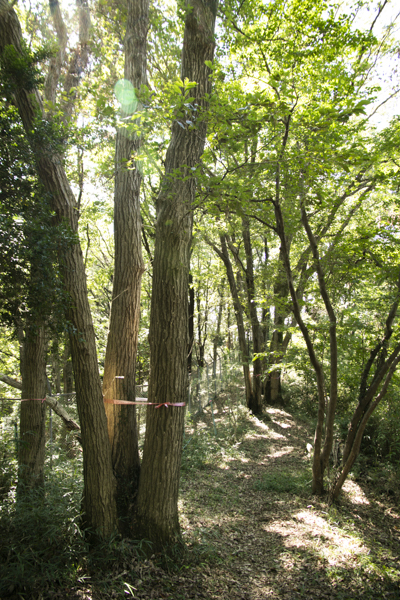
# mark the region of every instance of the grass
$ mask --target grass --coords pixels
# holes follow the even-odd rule
[[[258,491],[269,492],[273,492],[279,494],[285,493],[292,494],[309,494],[312,478],[311,469],[306,469],[296,472],[291,472],[286,470],[275,473],[275,472],[265,474],[261,479],[255,482],[254,489]]]

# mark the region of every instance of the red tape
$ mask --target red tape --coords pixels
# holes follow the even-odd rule
[[[169,406],[177,406],[179,407],[187,405],[185,402],[173,403],[168,402],[164,403],[148,402],[146,400],[134,401],[136,402],[123,400],[104,399],[104,402],[110,404],[125,405],[129,405],[156,406],[156,408],[160,408],[162,406],[168,407]]]
[[[21,403],[23,401],[39,401],[43,403],[45,402],[46,398],[42,398],[44,399],[21,399]]]

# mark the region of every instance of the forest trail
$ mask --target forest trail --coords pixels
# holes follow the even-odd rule
[[[199,471],[195,478],[185,477],[182,487],[182,523],[185,537],[214,548],[216,558],[199,567],[197,578],[192,571],[181,598],[196,598],[242,600],[317,598],[400,598],[400,523],[398,507],[385,495],[381,498],[374,497],[368,489],[351,480],[346,483],[340,505],[328,508],[327,503],[310,494],[311,460],[306,447],[312,440],[311,430],[283,410],[268,408],[271,421],[252,418],[253,426],[246,433],[237,448],[237,458],[228,457]]]
[[[311,459],[307,452],[307,443],[312,441],[312,429],[283,410],[270,407],[262,420],[253,417],[237,403],[235,409],[224,403],[215,408],[214,419],[218,435],[214,435],[210,407],[187,428],[184,443],[180,500],[180,518],[186,552],[177,551],[175,558],[158,555],[145,559],[137,555],[143,543],[117,539],[111,549],[101,548],[79,564],[74,579],[67,587],[62,583],[58,589],[51,585],[37,594],[11,597],[38,600],[109,600],[123,598],[150,600],[296,600],[300,599],[365,600],[400,600],[400,546],[399,487],[370,474],[368,484],[350,479],[345,485],[340,504],[329,508],[325,498],[316,498],[311,493]]]

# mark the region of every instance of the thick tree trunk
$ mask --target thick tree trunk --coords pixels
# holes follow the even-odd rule
[[[111,455],[107,432],[107,425],[97,361],[95,338],[88,299],[83,258],[79,242],[77,238],[63,248],[60,262],[65,288],[69,295],[69,305],[66,312],[66,320],[70,323],[69,332],[77,396],[77,403],[82,431],[84,482],[84,502],[85,522],[95,535],[109,536],[116,528],[115,479],[112,472]],[[50,198],[57,221],[67,223],[75,235],[78,227],[78,208],[64,169],[62,157],[55,152],[50,139],[36,130],[36,119],[43,120],[44,116],[42,102],[36,89],[26,90],[19,81],[14,88],[14,100],[19,112],[27,135],[35,155],[38,174]],[[0,0],[0,53],[8,45],[13,45],[16,51],[21,54],[21,28],[16,14],[6,0]]]
[[[183,122],[177,120],[173,123],[171,139],[166,158],[165,173],[157,203],[157,211],[150,332],[150,363],[149,402],[185,402],[187,398],[188,298],[188,291],[193,213],[192,203],[195,197],[196,182],[193,169],[197,168],[204,148],[206,133],[205,113],[207,106],[205,95],[211,92],[210,70],[204,62],[213,60],[214,44],[214,31],[217,5],[214,0],[192,0],[187,9],[182,59],[181,78],[198,84],[190,92],[195,110],[188,109]],[[158,408],[148,406],[147,411],[147,425],[138,498],[137,526],[139,534],[153,543],[153,549],[159,549],[180,539],[177,503],[184,420],[184,407],[162,406]]]
[[[20,431],[18,451],[18,495],[29,489],[41,487],[44,482],[46,404],[42,401],[46,395],[46,348],[44,327],[26,327],[25,336],[23,343],[21,367],[22,383],[20,421]]]
[[[140,148],[140,140],[135,134],[129,135],[126,129],[121,128],[117,131],[115,158],[114,220],[115,262],[113,284],[113,297],[109,332],[106,351],[103,384],[103,392],[106,399],[135,401],[135,374],[139,327],[141,280],[144,269],[141,242],[140,189],[142,177],[138,165],[133,162],[133,167],[127,168],[128,161],[132,161]],[[137,492],[140,464],[135,406],[106,404],[109,437],[111,445],[113,470],[117,480],[117,505],[121,531],[129,531],[128,516]],[[146,82],[146,46],[149,0],[129,0],[128,5],[128,16],[125,40],[125,77],[138,91]],[[134,111],[135,107],[121,105],[121,111],[125,117]]]

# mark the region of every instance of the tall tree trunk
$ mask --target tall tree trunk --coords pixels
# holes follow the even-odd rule
[[[135,374],[139,327],[141,280],[144,269],[141,242],[140,190],[142,177],[137,163],[133,163],[133,168],[127,168],[127,162],[133,160],[139,151],[141,143],[136,134],[129,135],[126,129],[119,128],[116,138],[115,166],[114,213],[115,263],[113,283],[113,295],[110,324],[105,359],[103,390],[105,399],[135,401]],[[128,516],[137,492],[140,467],[138,447],[138,437],[135,406],[110,404],[106,403],[109,439],[111,444],[113,469],[117,480],[117,505],[121,531],[129,531]],[[148,27],[149,0],[129,0],[127,25],[125,39],[125,80],[131,83],[138,91],[146,82],[146,43]],[[126,117],[133,113],[136,107],[121,105],[122,116]]]
[[[71,354],[69,338],[65,340],[63,356],[63,392],[67,394],[72,393],[74,388],[73,375],[73,369],[71,359]]]
[[[287,302],[289,291],[287,279],[283,266],[282,245],[279,252],[278,271],[274,284],[274,297],[275,301],[274,322],[274,330],[271,338],[270,349],[269,370],[265,384],[265,400],[267,404],[272,405],[280,404],[282,402],[281,387],[281,368],[278,366],[274,369],[274,365],[279,365],[282,361],[287,347],[288,339],[285,345],[285,339],[283,335],[283,328],[285,319],[288,315]],[[290,253],[290,244],[288,239],[288,250]]]
[[[42,401],[46,395],[46,354],[45,331],[43,326],[31,326],[26,328],[23,342],[21,366],[22,383],[20,421],[20,431],[18,451],[18,493],[22,494],[28,489],[40,487],[44,484],[45,434],[46,405]]]
[[[314,346],[307,327],[302,318],[300,306],[293,280],[290,258],[289,247],[286,235],[281,205],[280,205],[279,197],[273,202],[275,214],[277,230],[281,243],[281,255],[287,278],[289,290],[291,296],[293,307],[293,312],[306,344],[311,363],[314,369],[316,375],[318,396],[318,406],[317,421],[314,439],[313,475],[312,492],[321,495],[324,489],[323,482],[323,470],[321,458],[325,409],[325,386],[323,368],[316,355]]]
[[[77,396],[77,403],[82,432],[84,483],[84,502],[85,522],[95,535],[108,536],[116,529],[117,521],[116,516],[115,481],[112,470],[111,455],[100,379],[98,369],[94,330],[89,306],[84,265],[80,244],[76,236],[73,242],[63,247],[60,262],[65,288],[69,296],[69,304],[65,315],[70,324],[69,332]],[[73,233],[77,235],[78,223],[78,208],[64,169],[62,157],[56,152],[48,136],[41,133],[45,129],[36,130],[36,119],[43,123],[44,115],[41,97],[35,88],[25,90],[20,81],[14,85],[13,96],[35,156],[37,172],[50,198],[57,222],[66,222]],[[3,53],[6,45],[13,45],[18,55],[23,53],[21,45],[22,37],[20,25],[16,14],[6,0],[0,0],[0,52]]]
[[[193,277],[191,273],[189,273],[189,302],[188,325],[189,336],[188,351],[188,373],[191,374],[192,370],[193,347],[194,343],[194,321],[195,299],[195,293],[193,285]]]
[[[220,234],[220,248],[205,237],[206,242],[211,246],[223,262],[226,269],[228,282],[233,303],[238,333],[238,339],[244,377],[246,401],[246,405],[251,411],[254,404],[254,400],[249,363],[248,349],[243,317],[243,311],[235,278],[232,265],[228,251],[226,235]]]
[[[158,403],[187,401],[188,291],[193,216],[192,205],[195,197],[196,183],[194,172],[199,163],[205,145],[207,100],[205,96],[211,92],[210,70],[204,62],[213,60],[214,46],[214,33],[217,5],[216,0],[192,0],[187,5],[182,59],[181,78],[198,84],[189,92],[194,98],[192,104],[195,110],[189,110],[183,121],[174,120],[170,144],[167,152],[164,177],[157,202],[157,211],[150,332],[150,364],[149,401]],[[147,423],[142,468],[139,485],[137,522],[139,534],[153,543],[153,548],[157,549],[181,539],[177,505],[184,419],[184,407],[148,406],[147,411]]]
[[[242,233],[246,258],[246,283],[247,297],[251,322],[253,343],[253,354],[261,354],[264,350],[264,345],[262,329],[258,318],[255,288],[253,254],[250,233],[250,225],[248,217],[242,217]],[[253,359],[253,401],[251,409],[254,414],[262,414],[262,359],[260,357]]]

